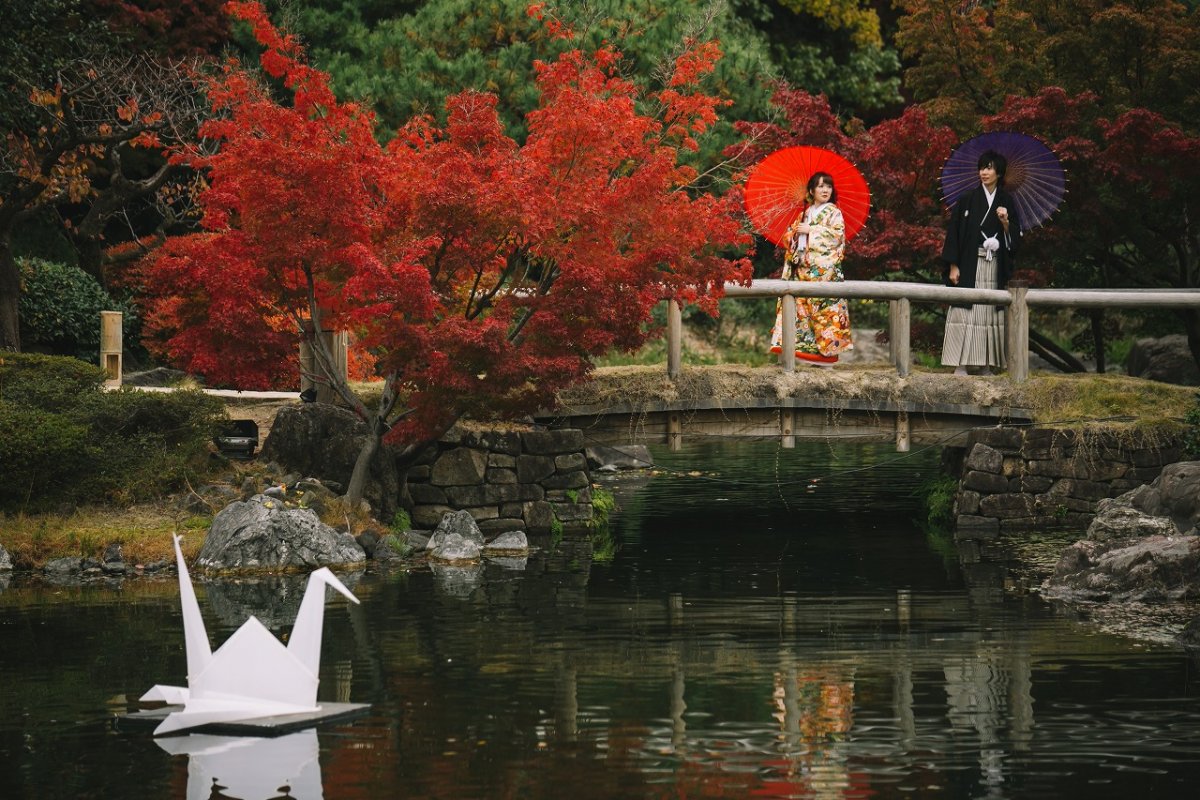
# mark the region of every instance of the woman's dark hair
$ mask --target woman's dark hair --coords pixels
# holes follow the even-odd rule
[[[811,176],[806,187],[806,199],[810,204],[814,196],[815,190],[822,182],[827,183],[832,189],[830,200],[833,204],[837,204],[837,191],[832,177],[829,173],[817,171]]]
[[[998,186],[1003,187],[1007,166],[1007,160],[1003,155],[991,150],[983,152],[979,158],[977,168],[981,170],[987,166],[991,166],[995,169],[998,179]]]

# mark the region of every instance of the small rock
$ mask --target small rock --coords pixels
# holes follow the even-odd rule
[[[464,538],[460,533],[449,533],[443,535],[439,542],[430,553],[430,557],[442,561],[452,562],[475,561],[480,557],[482,546],[479,542]]]
[[[596,445],[584,449],[588,465],[594,469],[606,471],[641,469],[647,469],[654,465],[653,457],[646,445],[624,445],[620,447],[612,447],[600,445]]]
[[[485,543],[485,539],[473,516],[468,511],[460,510],[446,513],[431,536],[426,546],[430,550],[438,549],[449,535],[456,535],[465,540],[472,541],[482,548]]]
[[[61,575],[77,573],[81,571],[81,559],[77,557],[65,557],[48,561],[44,566],[43,571],[48,574],[54,574]]]
[[[416,550],[423,550],[427,549],[430,537],[416,530],[405,531],[403,535],[408,546]]]
[[[362,548],[369,558],[374,558],[375,549],[380,537],[375,531],[367,530],[357,535],[355,539]]]
[[[524,531],[510,531],[498,536],[484,547],[485,552],[510,553],[527,552],[529,548],[528,540]]]
[[[1177,638],[1179,643],[1190,650],[1200,650],[1200,615],[1192,619],[1184,628]]]

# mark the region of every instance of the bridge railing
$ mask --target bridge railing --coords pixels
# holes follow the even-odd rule
[[[1200,308],[1200,289],[1152,290],[1124,289],[1031,289],[1024,282],[1012,281],[1007,289],[970,289],[919,283],[866,281],[811,282],[758,279],[748,284],[726,283],[725,299],[782,298],[783,318],[781,366],[786,373],[795,371],[796,297],[828,297],[885,300],[889,303],[889,355],[900,377],[908,377],[911,366],[911,303],[916,302],[959,304],[990,304],[1004,307],[1006,312],[1008,378],[1018,383],[1029,379],[1029,307],[1118,308]],[[682,362],[682,310],[675,300],[668,301],[668,375],[673,379],[680,374]]]

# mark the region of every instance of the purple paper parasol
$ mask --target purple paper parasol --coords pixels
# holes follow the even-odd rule
[[[1057,210],[1067,190],[1065,173],[1057,156],[1038,138],[1015,132],[997,131],[980,134],[960,144],[951,154],[942,168],[941,181],[944,200],[951,207],[963,195],[980,185],[978,162],[980,156],[989,150],[1003,155],[1008,161],[1003,188],[1012,196],[1017,208],[1022,231],[1027,231],[1045,222]]]

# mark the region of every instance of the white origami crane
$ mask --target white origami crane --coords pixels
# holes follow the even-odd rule
[[[171,704],[183,704],[184,709],[170,713],[153,733],[160,735],[213,723],[243,721],[257,718],[318,711],[316,701],[326,585],[334,587],[357,605],[359,601],[327,567],[311,573],[288,646],[284,645],[253,615],[216,651],[212,652],[192,584],[180,547],[181,535],[173,536],[178,568],[188,673],[188,688],[157,685],[141,697],[141,701],[161,701]]]

